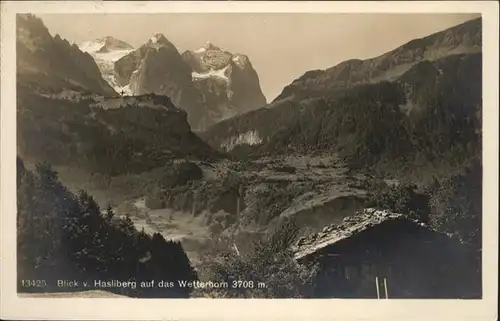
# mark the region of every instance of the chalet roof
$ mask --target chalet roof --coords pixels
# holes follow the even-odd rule
[[[351,216],[345,217],[341,224],[333,224],[325,227],[322,231],[300,239],[297,243],[294,250],[296,259],[299,259],[309,255],[321,249],[345,239],[389,220],[403,219],[407,219],[411,221],[405,214],[395,213],[389,211],[376,209],[372,208],[368,208],[359,213]],[[416,220],[415,223],[419,224]]]

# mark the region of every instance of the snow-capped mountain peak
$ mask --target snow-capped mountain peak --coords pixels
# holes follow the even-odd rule
[[[150,37],[150,42],[154,44],[155,44],[161,41],[162,38],[164,38],[164,35],[160,33],[161,34],[155,34]]]
[[[87,52],[91,54],[102,53],[106,53],[116,51],[133,50],[133,47],[127,43],[121,40],[115,38],[111,36],[104,37],[89,41],[87,41],[79,45],[80,50]]]
[[[107,36],[101,38],[90,41],[87,41],[79,45],[80,50],[88,53],[92,55],[98,64],[100,65],[99,61],[112,62],[116,61],[127,54],[134,50],[132,46],[125,42],[121,40],[115,38],[111,36]]]
[[[94,59],[100,70],[103,77],[115,91],[130,94],[128,88],[118,85],[117,81],[114,74],[114,63],[134,50],[132,46],[125,42],[110,36],[106,36],[95,40],[84,42],[79,46],[80,50],[89,53]]]
[[[228,83],[230,80],[228,77],[228,73],[229,65],[228,65],[223,68],[219,69],[211,69],[208,71],[203,73],[199,73],[194,71],[192,73],[192,77],[194,81],[201,80],[209,78],[215,78],[223,80]]]
[[[124,95],[139,95],[153,92],[171,97],[174,104],[179,107],[188,111],[188,116],[192,125],[197,128],[202,129],[216,122],[264,105],[266,101],[261,91],[257,74],[249,62],[248,57],[241,54],[234,54],[207,41],[197,50],[188,50],[180,54],[178,48],[161,33],[151,33],[143,45],[136,49],[109,50],[116,47],[109,45],[115,40],[107,37],[81,44],[82,50],[89,52],[94,58],[104,79],[113,87],[115,91]],[[251,135],[240,139],[251,140],[255,137]]]
[[[232,53],[215,45],[208,40],[201,48],[191,51],[187,51],[183,53],[183,59],[192,69],[191,77],[194,84],[204,95],[206,100],[216,102],[216,106],[211,110],[211,116],[213,120],[218,121],[259,107],[265,105],[266,101],[260,88],[258,76],[256,72],[251,65],[248,57],[242,54]],[[251,134],[248,139],[253,139]]]
[[[247,56],[246,55],[238,54],[234,54],[232,57],[232,61],[234,64],[240,68],[245,68],[248,64],[249,60]]]
[[[95,39],[97,40],[83,42],[83,43],[79,45],[80,50],[84,52],[93,53],[97,52],[98,51],[104,46],[104,41],[103,43],[102,39]]]
[[[209,50],[220,51],[221,49],[209,41],[208,41],[204,44],[203,48],[208,51]]]
[[[221,48],[214,45],[209,41],[206,41],[204,45],[198,49],[194,50],[194,53],[199,54],[203,54],[207,52],[208,51],[222,51]]]
[[[153,34],[149,39],[147,45],[155,47],[167,46],[174,47],[174,45],[166,38],[164,34],[160,33],[155,33],[157,34]]]

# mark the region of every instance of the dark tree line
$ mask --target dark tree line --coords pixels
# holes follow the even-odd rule
[[[190,289],[178,287],[177,280],[197,280],[197,275],[179,242],[166,241],[161,234],[157,233],[151,236],[142,231],[137,231],[130,217],[117,217],[110,207],[104,212],[87,192],[81,191],[75,195],[59,182],[57,174],[48,163],[38,163],[34,171],[27,170],[22,160],[18,158],[17,167],[17,202],[18,210],[17,223],[18,271],[19,291],[63,291],[68,289],[57,287],[57,280],[73,279],[90,282],[90,288],[77,288],[72,290],[93,290],[94,280],[106,281],[110,280],[137,281],[137,288],[121,290],[114,287],[107,290],[131,296],[149,297],[189,297]],[[139,288],[140,281],[174,281],[175,288]],[[22,286],[22,280],[45,280],[47,284],[43,287]]]

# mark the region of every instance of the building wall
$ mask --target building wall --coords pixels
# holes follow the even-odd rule
[[[386,222],[336,243],[319,251],[308,259],[317,259],[320,265],[320,272],[315,282],[315,297],[377,298],[375,277],[379,277],[380,287],[380,296],[385,297],[383,279],[386,279],[389,298],[476,298],[481,296],[481,278],[475,271],[472,254],[467,247],[443,235],[405,220],[395,220]]]

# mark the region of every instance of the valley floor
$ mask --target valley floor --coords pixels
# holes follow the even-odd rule
[[[147,173],[117,177],[108,182],[108,188],[101,188],[95,178],[89,178],[88,174],[65,168],[57,168],[61,179],[66,185],[75,190],[81,188],[85,189],[98,200],[103,209],[110,200],[118,215],[131,214],[131,218],[138,230],[142,229],[149,234],[159,232],[167,239],[180,241],[194,266],[200,264],[200,253],[211,248],[211,243],[221,237],[229,235],[237,225],[238,233],[261,234],[281,218],[288,217],[295,217],[301,229],[301,237],[316,232],[329,224],[339,222],[346,216],[352,214],[361,208],[365,194],[363,183],[367,178],[359,175],[351,175],[335,156],[315,156],[300,155],[280,158],[264,158],[244,163],[224,160],[217,163],[198,163],[204,174],[203,182],[219,182],[230,173],[235,173],[245,181],[244,206],[238,218],[238,224],[230,224],[219,220],[213,210],[203,209],[195,214],[181,210],[170,208],[150,209],[146,204],[146,200],[153,192],[156,178],[154,170]],[[258,219],[259,213],[265,207],[273,207],[272,216],[267,220]],[[214,225],[221,223],[223,227],[214,232]]]

